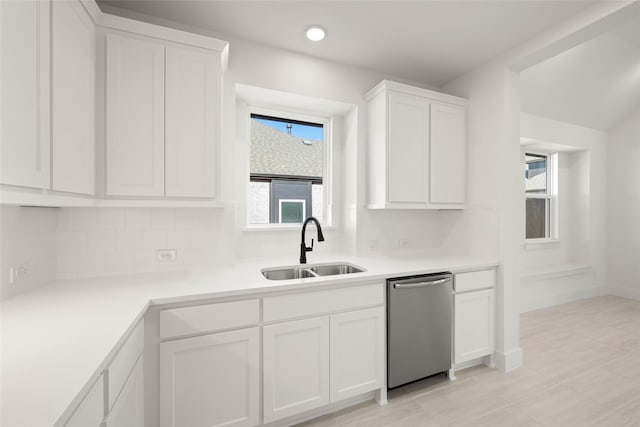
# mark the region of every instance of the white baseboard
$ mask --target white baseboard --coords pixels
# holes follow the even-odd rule
[[[548,295],[545,295],[534,299],[530,299],[521,301],[521,313],[529,311],[553,306],[575,301],[582,299],[596,297],[613,293],[610,288],[599,286],[600,287],[595,287]],[[640,292],[638,292],[638,299],[640,299]]]
[[[631,299],[640,300],[640,289],[624,287],[624,286],[612,285],[608,287],[610,294],[621,297]]]
[[[505,352],[497,351],[495,355],[495,364],[497,369],[507,372],[520,368],[523,364],[523,353],[522,348],[518,347]]]

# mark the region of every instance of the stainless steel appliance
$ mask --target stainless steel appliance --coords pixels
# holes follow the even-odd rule
[[[391,279],[387,280],[387,387],[394,388],[451,369],[453,293],[452,275],[449,271],[433,274]]]

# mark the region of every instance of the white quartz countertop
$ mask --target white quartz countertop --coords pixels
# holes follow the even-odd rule
[[[4,427],[37,427],[54,425],[73,401],[90,386],[90,380],[96,378],[105,367],[105,362],[116,350],[124,336],[142,317],[150,305],[191,301],[208,298],[264,294],[277,291],[313,288],[441,271],[457,272],[494,267],[497,261],[466,258],[437,259],[407,254],[400,257],[385,257],[321,256],[312,252],[309,256],[309,264],[332,262],[346,262],[365,268],[366,272],[339,276],[285,280],[266,280],[261,273],[262,268],[297,265],[294,259],[275,258],[244,261],[210,271],[197,271],[174,273],[161,273],[58,281],[38,289],[3,301],[0,307],[1,328],[0,367],[1,388],[0,424]]]

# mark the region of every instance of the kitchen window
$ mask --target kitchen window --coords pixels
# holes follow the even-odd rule
[[[552,154],[525,152],[525,202],[526,228],[525,235],[527,241],[536,242],[551,241],[557,239],[557,152]]]
[[[302,223],[306,217],[313,216],[323,223],[325,208],[325,180],[324,176],[326,151],[325,124],[322,119],[305,118],[304,120],[293,114],[265,114],[254,112],[250,114],[250,160],[247,220],[249,225],[271,224]]]

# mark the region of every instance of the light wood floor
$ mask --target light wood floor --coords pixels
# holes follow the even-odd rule
[[[450,382],[441,375],[389,392],[389,405],[379,407],[373,402],[368,402],[304,423],[306,427],[335,426],[426,426],[560,426],[564,427],[603,426],[609,427],[640,426],[640,302],[611,296],[604,296],[526,313],[521,316],[521,342],[525,358],[524,366],[508,374],[484,367],[477,367],[458,372],[456,381]]]

